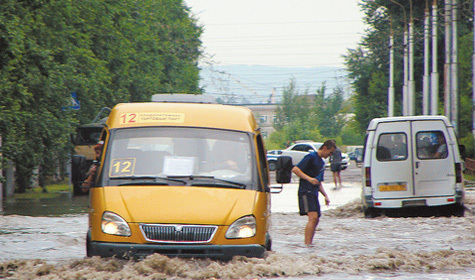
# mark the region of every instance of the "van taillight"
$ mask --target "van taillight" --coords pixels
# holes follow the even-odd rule
[[[457,183],[461,183],[463,182],[461,166],[461,163],[455,163],[456,182]]]
[[[370,187],[371,187],[371,174],[370,167],[366,167],[365,170],[365,186]]]

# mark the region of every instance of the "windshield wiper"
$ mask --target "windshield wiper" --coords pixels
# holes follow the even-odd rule
[[[215,186],[228,187],[245,189],[247,184],[227,180],[214,177],[215,176],[192,175],[188,175],[190,176],[168,176],[168,178],[172,177],[173,178],[183,178],[188,179],[190,180],[189,184],[192,186],[211,186],[209,185]],[[207,183],[201,182],[194,182],[192,181],[197,180],[212,181],[212,183],[206,182]]]
[[[109,179],[118,180],[132,180],[132,182],[127,182],[119,184],[118,183],[119,186],[130,185],[169,185],[169,181],[177,182],[181,183],[185,185],[187,181],[178,179],[166,177],[147,175],[134,175],[132,176],[128,176],[112,177]],[[152,181],[136,181],[138,180],[154,180]]]

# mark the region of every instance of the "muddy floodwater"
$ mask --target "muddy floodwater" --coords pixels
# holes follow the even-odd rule
[[[307,219],[297,214],[296,182],[285,186],[281,194],[272,194],[272,224],[273,250],[263,259],[237,257],[228,262],[205,260],[183,259],[153,255],[139,262],[113,259],[85,258],[85,239],[87,228],[87,198],[64,195],[58,199],[39,201],[14,201],[4,202],[0,223],[0,279],[271,279],[275,278],[286,279],[419,279],[475,279],[475,191],[467,190],[466,204],[467,210],[464,217],[380,217],[366,220],[363,216],[360,195],[360,170],[354,166],[342,172],[344,188],[332,190],[331,173],[327,172],[324,185],[331,199],[330,207],[323,207],[323,214],[312,246],[303,246],[303,231]]]

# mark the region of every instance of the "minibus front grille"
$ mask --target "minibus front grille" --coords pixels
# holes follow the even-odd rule
[[[193,225],[179,225],[157,224],[140,224],[141,230],[144,236],[147,241],[155,242],[174,243],[205,243],[211,241],[217,229],[217,226]]]

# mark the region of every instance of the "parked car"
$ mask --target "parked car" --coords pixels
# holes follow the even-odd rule
[[[362,161],[363,152],[363,148],[357,148],[353,151],[348,153],[349,159],[350,160],[354,160],[357,166],[361,165]]]
[[[279,156],[277,155],[267,154],[267,157],[268,167],[270,171],[275,171],[276,169],[276,165],[277,159]]]
[[[283,152],[280,150],[270,150],[269,152],[268,150],[266,157],[267,157],[268,165],[270,171],[275,171],[276,167],[276,163],[277,159],[280,155]]]
[[[316,151],[320,148],[323,143],[317,142],[299,142],[281,151],[281,156],[290,156],[294,165],[298,164],[308,153],[312,151]],[[350,164],[348,155],[346,153],[342,153],[342,170],[345,170]],[[330,166],[329,159],[324,159],[327,168]]]
[[[362,165],[363,159],[363,148],[356,148],[354,152],[355,154],[355,162],[357,167]]]
[[[353,151],[348,153],[347,153],[349,157],[350,160],[356,160],[357,156],[355,151]]]
[[[268,153],[266,154],[271,155],[278,155],[282,154],[282,150],[271,150],[266,152]]]

